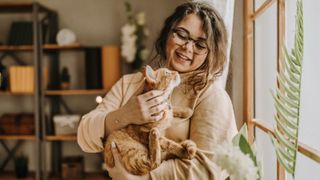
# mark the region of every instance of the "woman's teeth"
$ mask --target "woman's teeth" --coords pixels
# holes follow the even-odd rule
[[[182,59],[186,61],[191,61],[191,59],[186,56],[185,56],[181,54],[177,53],[177,56]]]

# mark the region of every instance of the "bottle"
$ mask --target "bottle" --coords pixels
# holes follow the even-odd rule
[[[61,84],[59,85],[61,85],[61,89],[65,90],[70,89],[70,77],[69,72],[67,68],[68,67],[63,67],[61,75],[61,79],[60,80]]]

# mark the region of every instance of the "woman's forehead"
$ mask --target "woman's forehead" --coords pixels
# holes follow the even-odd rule
[[[177,23],[175,28],[177,28],[179,27],[184,29],[187,30],[192,37],[200,38],[206,38],[206,33],[204,30],[203,22],[201,18],[198,15],[194,14],[189,14],[184,17]]]

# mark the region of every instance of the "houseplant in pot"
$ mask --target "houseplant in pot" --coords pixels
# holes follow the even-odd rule
[[[28,175],[28,163],[29,161],[27,156],[23,154],[19,154],[21,155],[16,156],[14,159],[15,172],[16,178],[26,178]]]

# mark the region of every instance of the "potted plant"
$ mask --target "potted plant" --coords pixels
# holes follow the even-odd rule
[[[19,155],[14,158],[15,172],[16,178],[26,178],[28,175],[28,163],[29,161],[27,156],[23,154],[21,154]]]

